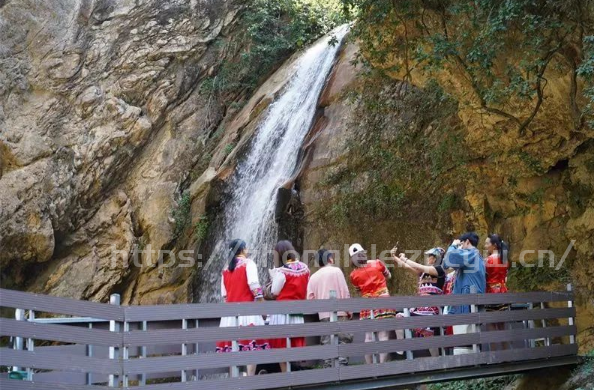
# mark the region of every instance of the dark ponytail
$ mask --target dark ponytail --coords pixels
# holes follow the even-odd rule
[[[286,240],[282,240],[284,241],[279,241],[276,245],[274,249],[274,254],[275,258],[278,262],[279,265],[285,265],[287,261],[292,261],[297,260],[297,253],[291,242]]]
[[[228,255],[228,259],[229,263],[228,268],[229,271],[233,272],[237,265],[238,259],[238,255],[242,253],[242,251],[246,249],[247,245],[246,242],[240,239],[234,239],[229,243],[228,248],[229,250]]]
[[[493,245],[497,248],[500,259],[502,264],[506,264],[508,263],[509,251],[509,245],[504,241],[501,238],[498,234],[490,234],[488,237],[492,245]]]

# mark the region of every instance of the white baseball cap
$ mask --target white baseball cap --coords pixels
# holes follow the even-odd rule
[[[364,248],[359,244],[357,243],[353,244],[349,247],[349,254],[351,257],[356,253],[361,252],[365,252]]]

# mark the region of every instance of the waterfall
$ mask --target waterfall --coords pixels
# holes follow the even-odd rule
[[[213,252],[201,271],[200,278],[206,281],[200,294],[201,302],[216,301],[220,290],[220,274],[224,266],[222,254],[226,253],[226,244],[231,239],[240,238],[246,241],[252,257],[259,266],[261,276],[265,276],[265,270],[268,265],[266,251],[272,250],[277,238],[278,228],[274,218],[277,189],[290,178],[296,166],[299,150],[313,120],[319,96],[332,67],[341,42],[348,30],[348,25],[337,27],[330,35],[338,38],[338,43],[331,45],[327,36],[319,40],[299,57],[294,64],[295,68],[290,80],[274,103],[270,105],[258,126],[246,156],[239,164],[229,186],[230,200],[225,206],[223,227],[217,235]]]

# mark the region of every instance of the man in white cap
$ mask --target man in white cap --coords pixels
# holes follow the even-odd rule
[[[360,244],[356,243],[349,247],[349,253],[351,261],[356,268],[350,273],[350,280],[362,297],[366,298],[389,297],[389,292],[387,286],[387,280],[392,276],[384,263],[379,260],[368,260],[367,253]],[[369,310],[362,310],[360,313],[360,320],[391,318],[395,317],[396,313],[394,309],[374,309],[373,311]],[[389,340],[390,331],[386,331],[377,332],[378,340],[383,341]],[[366,333],[365,342],[371,342],[376,341],[373,331]],[[387,353],[380,353],[380,363],[386,362],[388,355]],[[366,355],[365,358],[368,364],[372,364],[372,355]]]

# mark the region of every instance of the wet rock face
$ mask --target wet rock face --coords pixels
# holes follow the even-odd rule
[[[297,251],[301,252],[307,248],[303,247],[303,240],[304,228],[303,220],[304,214],[303,205],[299,197],[299,193],[295,190],[280,187],[278,191],[276,201],[275,220],[277,221],[279,230],[278,237],[279,240],[290,240]]]
[[[171,211],[176,205],[180,184],[200,157],[201,149],[225,113],[200,92],[201,81],[224,58],[211,48],[212,41],[234,29],[238,7],[229,1],[125,0],[76,0],[42,2],[23,0],[0,2],[0,180],[0,264],[14,284],[23,287],[35,273],[53,271],[52,275],[38,280],[34,286],[41,291],[80,298],[105,299],[113,287],[123,282],[131,270],[114,268],[107,264],[107,244],[114,244],[120,249],[129,248],[140,240],[156,249],[166,246],[173,238]],[[181,275],[172,275],[172,280],[160,280],[159,285],[144,284],[156,291],[164,285],[184,289]],[[95,269],[93,273],[84,277],[85,269]]]

